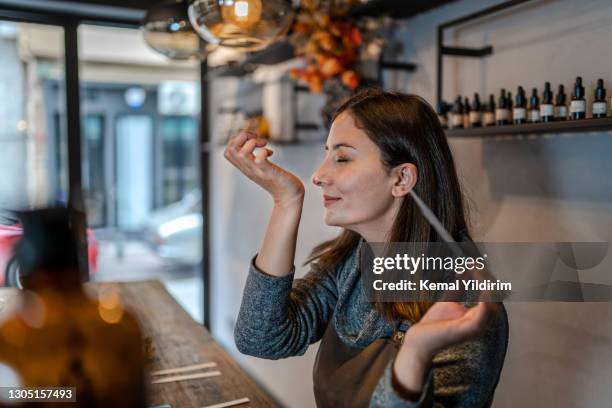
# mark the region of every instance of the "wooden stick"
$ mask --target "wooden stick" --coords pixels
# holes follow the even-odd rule
[[[222,403],[206,406],[201,408],[221,408],[234,406],[239,405],[250,402],[249,398],[242,398],[240,399],[234,400]]]
[[[201,369],[216,367],[217,364],[214,362],[208,362],[210,363],[205,363],[193,365],[177,368],[166,369],[153,372],[150,374],[153,376],[172,374],[176,374],[186,372],[193,371]]]
[[[211,371],[211,372],[191,374],[185,375],[173,376],[162,378],[152,381],[152,384],[156,384],[172,382],[179,381],[199,379],[203,378],[219,376],[222,374],[218,371]]]

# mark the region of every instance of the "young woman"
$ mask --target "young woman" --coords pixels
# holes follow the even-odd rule
[[[417,207],[409,193],[412,188],[434,212],[449,232],[459,240],[469,240],[460,188],[450,150],[434,110],[419,96],[367,90],[349,99],[336,112],[325,147],[325,158],[312,177],[312,182],[322,189],[326,224],[344,228],[338,237],[315,248],[310,259],[311,271],[302,279],[293,279],[296,239],[303,204],[304,186],[297,177],[269,161],[272,151],[266,148],[266,141],[251,134],[241,133],[227,145],[225,157],[248,177],[267,191],[275,201],[272,214],[259,252],[252,261],[235,330],[237,348],[243,353],[263,358],[276,359],[303,354],[310,344],[321,341],[314,369],[315,398],[319,407],[479,407],[491,404],[503,364],[507,347],[508,325],[503,304],[481,302],[474,306],[456,302],[371,303],[365,296],[359,270],[359,251],[364,242],[435,242],[441,240]]]

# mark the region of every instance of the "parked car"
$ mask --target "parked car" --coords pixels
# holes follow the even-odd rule
[[[20,270],[19,265],[15,257],[14,248],[23,235],[23,230],[17,218],[11,212],[0,210],[0,285],[7,286],[21,287],[21,281],[19,277]],[[92,230],[87,228],[89,270],[90,275],[94,274],[97,270],[98,243]]]
[[[144,238],[159,257],[173,263],[190,266],[200,264],[202,257],[202,236],[203,232],[202,207],[202,199],[200,191],[194,190],[186,195],[180,201],[154,211],[149,218],[144,228]]]

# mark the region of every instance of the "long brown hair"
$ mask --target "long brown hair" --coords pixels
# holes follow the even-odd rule
[[[380,149],[382,162],[389,171],[395,166],[408,162],[416,166],[418,173],[417,182],[414,188],[417,195],[429,206],[449,232],[454,235],[463,230],[469,237],[466,220],[467,216],[453,158],[442,128],[435,112],[427,102],[419,96],[395,92],[387,92],[370,89],[359,93],[344,102],[334,114],[333,121],[343,112],[349,113],[355,122],[356,126],[364,131],[372,142]],[[422,215],[412,199],[407,195],[401,205],[388,236],[389,242],[437,242],[442,240]],[[308,260],[316,270],[327,271],[332,270],[354,250],[361,238],[356,232],[344,229],[338,237],[320,244],[314,248]],[[433,303],[428,301],[399,303],[374,303],[375,307],[388,319],[404,318],[416,323]]]

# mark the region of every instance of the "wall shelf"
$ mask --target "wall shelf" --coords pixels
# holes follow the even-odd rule
[[[445,131],[447,137],[451,138],[458,137],[494,137],[502,135],[519,135],[536,134],[559,133],[580,133],[593,132],[612,131],[612,116],[607,118],[558,121],[543,123],[531,123],[516,125],[495,126],[463,129],[453,129]]]
[[[527,3],[532,0],[510,0],[503,3],[498,4],[468,15],[446,22],[438,26],[437,31],[437,75],[436,104],[441,104],[443,95],[443,61],[445,56],[450,57],[477,58],[481,58],[493,55],[494,49],[490,44],[480,48],[460,47],[450,47],[444,45],[444,31],[450,28],[454,27],[501,12],[513,7]]]

